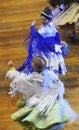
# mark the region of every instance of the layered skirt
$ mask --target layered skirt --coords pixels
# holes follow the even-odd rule
[[[78,118],[77,115],[74,110],[72,110],[68,102],[64,99],[60,100],[58,100],[56,101],[47,115],[42,114],[44,115],[42,115],[37,107],[38,106],[31,108],[27,108],[27,106],[26,106],[22,108],[18,111],[12,114],[11,117],[13,120],[17,120],[18,121],[20,120],[22,122],[29,122],[35,126],[37,128],[41,129],[45,129],[49,127],[54,125],[55,124],[60,123],[64,123],[76,120]]]

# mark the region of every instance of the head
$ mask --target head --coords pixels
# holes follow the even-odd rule
[[[53,16],[52,9],[50,7],[46,6],[44,10],[41,11],[41,20],[43,24],[46,24],[52,20]]]
[[[41,72],[43,69],[44,71],[44,69],[46,66],[46,61],[43,57],[37,56],[33,58],[32,61],[32,65],[33,69],[37,71],[37,72]]]

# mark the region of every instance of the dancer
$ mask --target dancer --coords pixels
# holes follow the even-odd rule
[[[62,52],[62,47],[60,34],[56,28],[54,26],[52,22],[53,14],[52,15],[52,10],[49,6],[45,7],[45,9],[41,11],[41,17],[40,15],[42,23],[42,24],[39,28],[37,33],[37,31],[35,27],[36,23],[37,22],[33,21],[31,27],[30,42],[29,42],[27,47],[28,51],[28,56],[25,60],[23,64],[17,69],[19,72],[23,72],[22,71],[29,74],[30,73],[34,70],[32,70],[31,62],[32,58],[37,55],[39,56],[43,56],[45,59],[47,63],[47,67],[51,70],[57,75],[61,74],[65,75],[66,70],[67,72],[66,67],[64,61],[63,54],[64,56],[63,50]],[[26,38],[25,41],[26,43]]]
[[[59,80],[58,76],[55,75],[53,71],[47,69],[47,65],[45,59],[42,57],[37,56],[32,59],[31,63],[34,70],[35,71],[28,75],[14,70],[9,71],[6,75],[6,77],[10,79],[11,77],[11,90],[10,94],[12,95],[17,93],[15,92],[21,93],[26,95],[26,102],[24,107],[18,111],[12,114],[11,117],[14,121],[15,120],[22,122],[27,122],[31,123],[37,128],[41,129],[54,130],[63,130],[64,126],[64,122],[65,123],[77,120],[78,118],[78,114],[73,110],[71,108],[68,102],[63,98],[64,92],[64,87],[62,81]],[[14,78],[12,81],[12,74]],[[14,73],[15,75],[15,76],[13,75]],[[29,96],[28,94],[29,92]]]

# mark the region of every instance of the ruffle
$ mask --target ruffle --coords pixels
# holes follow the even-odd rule
[[[41,115],[39,109],[38,110],[37,106],[32,108],[27,108],[26,106],[21,109],[18,111],[12,114],[11,117],[13,120],[17,120],[18,121],[27,123],[28,122],[32,124],[38,129],[38,128],[40,129],[44,129],[50,127],[51,125],[53,126],[55,124],[60,123],[62,123],[60,122],[65,123],[77,120],[78,118],[76,117],[78,117],[76,112],[72,109],[67,101],[68,100],[63,99],[61,100],[57,100],[54,104],[49,112],[45,117],[45,115]]]
[[[22,71],[28,74],[34,71],[33,70],[33,69],[31,65],[32,59],[34,56],[43,56],[47,58],[48,59],[50,59],[51,55],[52,57],[51,53],[55,53],[53,54],[58,55],[61,53],[63,58],[63,54],[64,55],[61,47],[62,45],[60,42],[60,36],[58,32],[57,31],[55,38],[54,36],[46,38],[45,38],[40,34],[37,32],[35,26],[31,26],[31,30],[30,34],[28,38],[25,39],[25,43],[28,39],[29,38],[30,38],[30,40],[27,46],[26,47],[26,48],[28,52],[28,58],[27,56],[24,62],[17,70],[20,72]]]

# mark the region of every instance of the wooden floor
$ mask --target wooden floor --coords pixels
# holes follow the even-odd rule
[[[13,60],[17,68],[18,67],[21,66],[20,65],[24,60],[27,55],[27,52],[24,45],[23,44],[24,37],[29,33],[30,23],[31,25],[32,20],[36,19],[37,23],[37,29],[40,23],[40,12],[48,3],[47,4],[46,0],[38,0],[40,1],[34,0],[28,0],[30,1],[22,0],[13,0],[9,1],[11,0],[4,0],[0,2],[0,130],[23,130],[22,126],[19,123],[12,121],[11,116],[11,114],[17,110],[16,103],[17,99],[19,99],[19,95],[16,96],[11,99],[9,95],[8,96],[9,86],[9,81],[5,80],[5,75],[8,69],[8,67],[7,62],[11,59]],[[65,76],[61,76],[60,79],[64,82],[66,90],[65,97],[69,102],[71,106],[74,110],[79,111],[79,39],[76,41],[77,42],[71,42],[68,38],[68,36],[70,32],[66,30],[60,30],[62,40],[66,40],[68,42],[70,46],[70,50],[69,54],[65,57],[65,61],[67,68],[68,71]],[[79,121],[76,122],[67,124],[66,123],[65,130],[79,130]],[[77,29],[77,37],[79,38],[79,34],[79,32]]]

